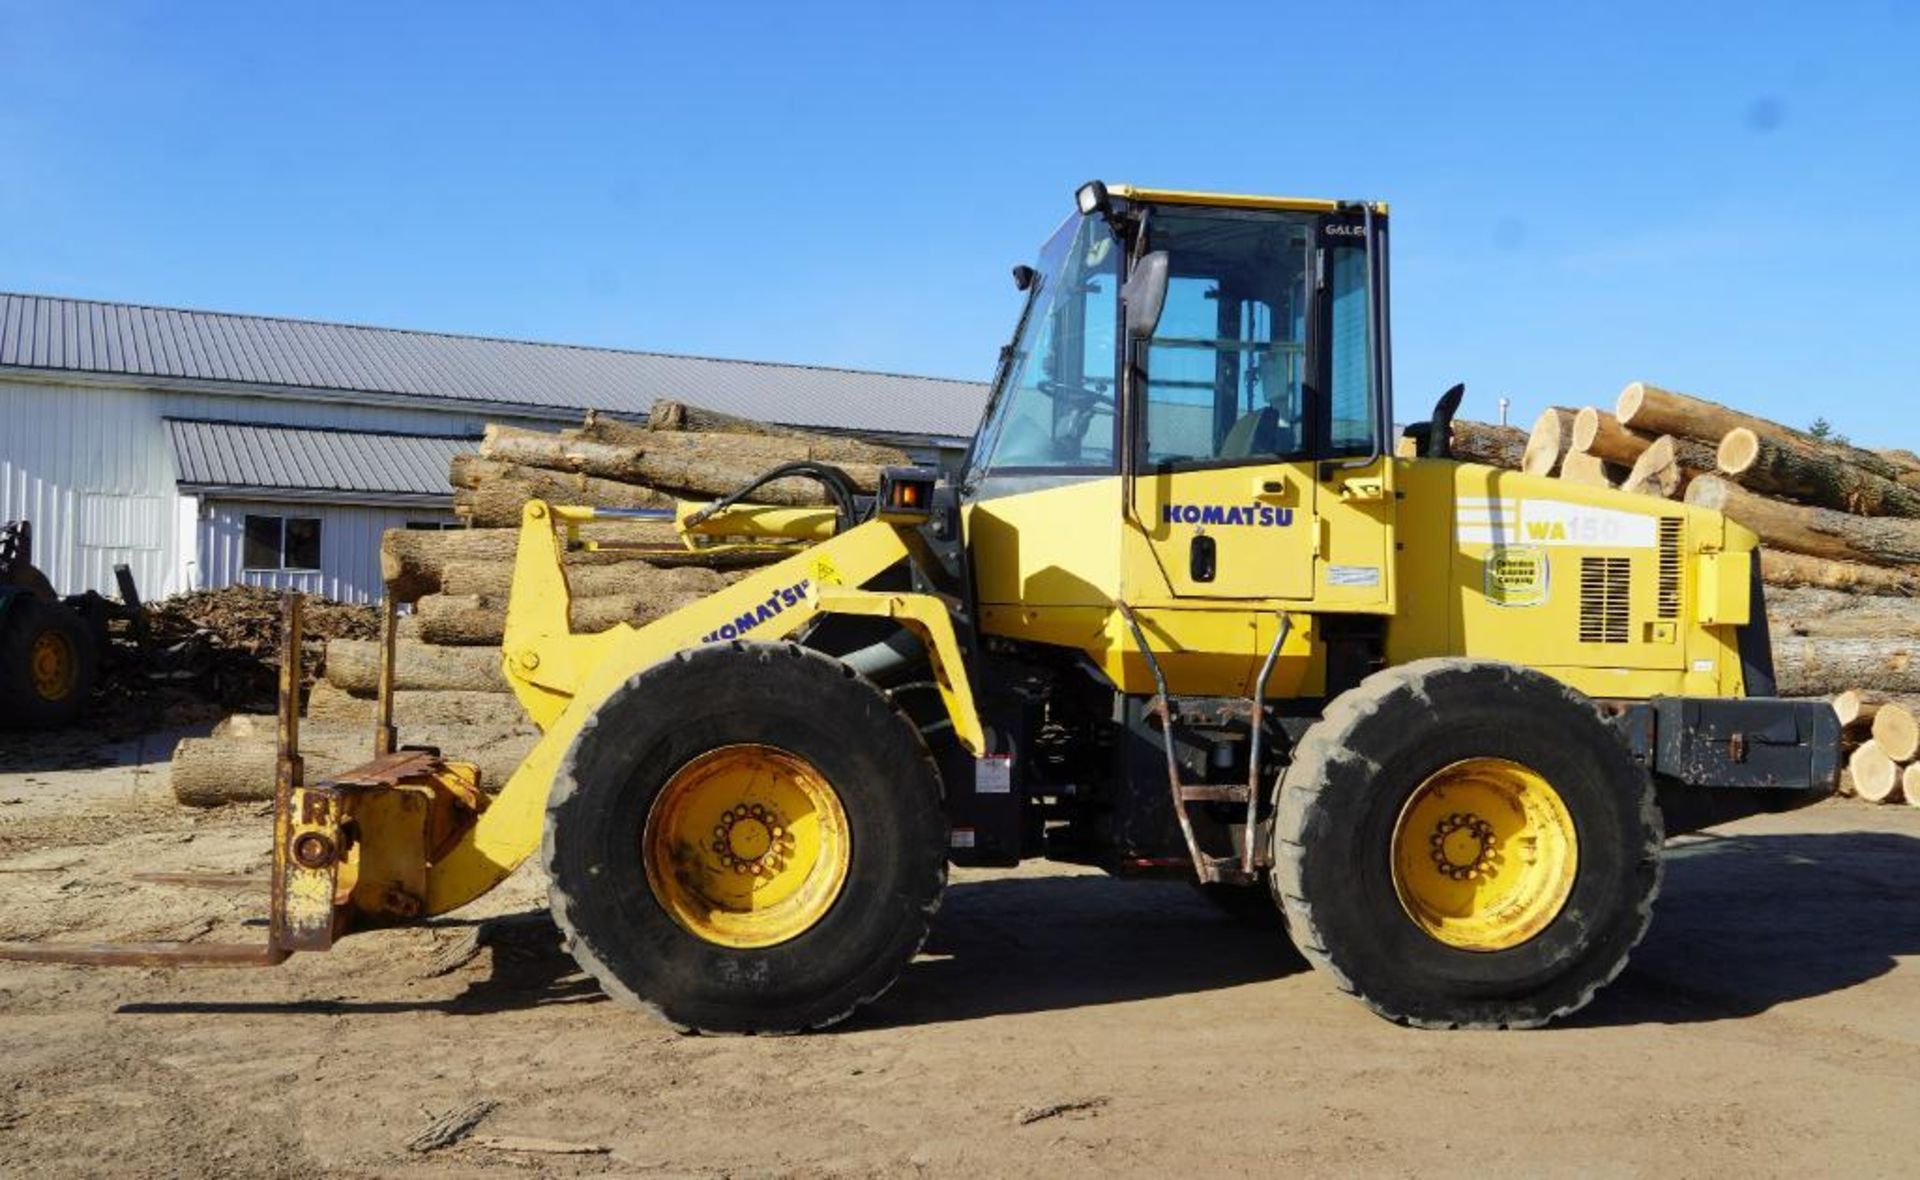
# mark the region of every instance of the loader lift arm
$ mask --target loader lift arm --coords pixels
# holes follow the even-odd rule
[[[957,737],[975,755],[985,752],[982,727],[947,606],[932,595],[862,589],[882,573],[917,554],[917,518],[897,521],[884,512],[639,629],[624,624],[591,636],[569,631],[569,600],[560,555],[561,533],[597,518],[593,508],[555,507],[533,500],[524,511],[503,645],[504,672],[526,709],[544,731],[543,737],[467,835],[429,873],[426,913],[446,913],[485,893],[539,848],[549,790],[567,752],[600,703],[636,673],[684,651],[717,641],[785,639],[819,616],[830,613],[893,617],[925,641]],[[754,508],[709,517],[705,524],[715,532],[738,534],[744,527],[783,536],[816,535],[831,527],[834,510]]]

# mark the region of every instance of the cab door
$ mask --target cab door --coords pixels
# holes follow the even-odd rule
[[[1148,220],[1147,249],[1168,252],[1170,276],[1164,310],[1131,381],[1131,517],[1172,593],[1179,597],[1315,599],[1359,609],[1387,598],[1393,511],[1392,459],[1379,454],[1365,241],[1358,224],[1335,216],[1212,209],[1156,209]]]
[[[1131,516],[1174,596],[1212,598],[1312,598],[1317,581],[1315,434],[1321,427],[1310,407],[1309,343],[1322,318],[1315,307],[1313,218],[1232,210],[1155,208],[1148,220],[1148,249],[1168,252],[1170,275],[1163,312],[1134,375]]]

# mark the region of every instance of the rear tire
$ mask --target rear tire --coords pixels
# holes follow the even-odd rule
[[[1382,1016],[1419,1027],[1533,1028],[1578,1009],[1620,972],[1648,925],[1660,878],[1661,821],[1651,782],[1587,698],[1540,672],[1495,662],[1434,658],[1379,672],[1337,699],[1299,744],[1284,778],[1274,834],[1274,885],[1301,953]]]
[[[75,612],[22,595],[17,597],[0,616],[0,728],[47,729],[65,725],[77,719],[90,698],[98,672],[98,646],[90,626]]]
[[[877,689],[833,658],[794,645],[734,643],[692,649],[636,675],[602,704],[565,758],[549,807],[542,859],[551,878],[551,907],[576,959],[615,999],[648,1009],[682,1030],[736,1033],[791,1033],[833,1024],[889,988],[921,945],[945,883],[947,833],[937,772],[916,729]]]

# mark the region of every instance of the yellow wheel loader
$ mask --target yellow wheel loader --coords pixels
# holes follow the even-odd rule
[[[922,944],[951,865],[1009,865],[1039,855],[1133,877],[1184,878],[1243,915],[1271,905],[1307,958],[1383,1017],[1425,1027],[1535,1027],[1579,1008],[1620,971],[1650,921],[1665,836],[1822,798],[1837,779],[1839,727],[1824,703],[1775,699],[1753,534],[1711,511],[1459,462],[1448,453],[1457,386],[1422,421],[1395,433],[1390,369],[1388,211],[1380,203],[1214,195],[1094,184],[1016,283],[1026,300],[961,479],[894,469],[868,498],[827,465],[787,465],[722,499],[673,511],[686,544],[775,548],[777,562],[646,627],[571,634],[563,554],[586,521],[633,514],[534,501],[526,504],[501,658],[543,741],[495,795],[481,792],[472,768],[436,752],[396,750],[385,726],[370,765],[322,783],[302,781],[288,691],[268,941],[263,947],[6,945],[6,957],[103,963],[269,963],[354,933],[458,910],[537,853],[570,951],[610,994],[690,1030],[786,1032],[830,1025],[888,988]],[[752,501],[762,481],[814,478],[831,506],[777,509]]]

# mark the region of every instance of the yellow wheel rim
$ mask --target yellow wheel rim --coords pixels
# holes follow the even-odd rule
[[[1429,935],[1450,946],[1473,951],[1498,951],[1520,945],[1541,932],[1562,910],[1572,890],[1578,868],[1578,839],[1569,813],[1558,792],[1539,774],[1517,763],[1497,758],[1474,758],[1455,763],[1428,777],[1403,807],[1392,837],[1392,877],[1400,902],[1410,918]]]
[[[849,871],[851,842],[847,819],[836,791],[807,760],[769,745],[727,746],[704,753],[676,771],[653,802],[642,837],[643,864],[654,895],[681,926],[709,943],[738,948],[768,947],[797,937],[820,921],[839,897]]]
[[[72,694],[77,679],[77,662],[72,644],[67,637],[56,632],[49,631],[37,636],[30,650],[29,657],[31,677],[36,693],[43,699],[49,701],[62,701]]]

